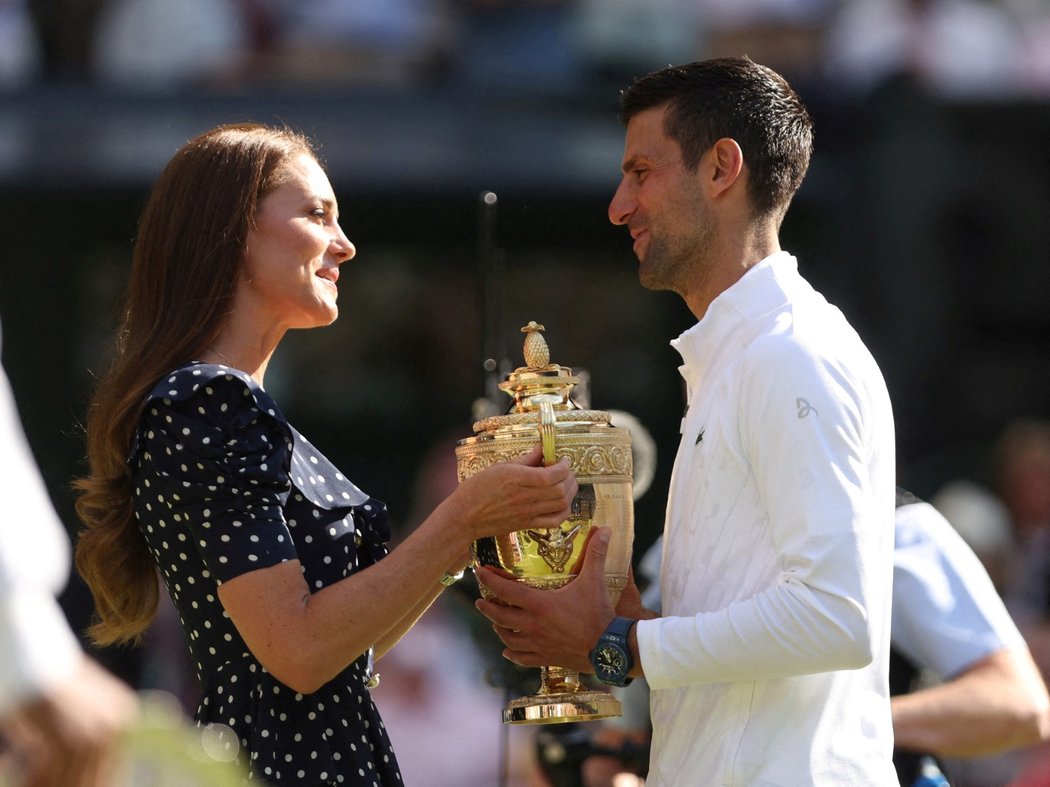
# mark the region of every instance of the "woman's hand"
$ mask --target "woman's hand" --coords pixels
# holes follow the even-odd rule
[[[532,450],[513,460],[493,465],[464,481],[446,501],[454,521],[461,522],[470,527],[470,540],[501,535],[519,530],[557,527],[569,517],[572,501],[579,488],[567,458],[542,468],[542,452],[538,443]]]

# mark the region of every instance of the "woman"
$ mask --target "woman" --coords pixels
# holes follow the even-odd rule
[[[286,330],[328,325],[336,318],[339,269],[356,251],[341,229],[332,187],[306,139],[293,132],[240,124],[209,131],[181,148],[161,175],[142,216],[114,363],[96,391],[88,421],[89,476],[79,480],[78,512],[86,525],[76,549],[76,565],[93,592],[99,617],[88,633],[100,645],[138,641],[154,615],[158,597],[157,569],[180,615],[203,690],[197,721],[229,725],[244,751],[253,779],[296,784],[400,784],[400,775],[384,728],[368,693],[372,662],[399,639],[464,564],[472,540],[528,527],[552,527],[566,518],[577,485],[566,463],[541,468],[539,449],[464,482],[400,545],[387,556],[388,524],[385,505],[360,491],[289,425],[262,385],[267,365]]]

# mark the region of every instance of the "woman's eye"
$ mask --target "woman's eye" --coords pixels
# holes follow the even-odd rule
[[[325,218],[328,212],[323,208],[316,208],[311,211],[310,215],[316,218]]]

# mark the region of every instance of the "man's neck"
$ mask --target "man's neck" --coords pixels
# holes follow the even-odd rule
[[[698,320],[702,319],[712,301],[743,277],[752,267],[773,254],[781,251],[779,241],[775,233],[757,233],[750,236],[741,236],[741,242],[726,248],[714,257],[714,262],[698,275],[689,292],[682,294],[687,305]]]

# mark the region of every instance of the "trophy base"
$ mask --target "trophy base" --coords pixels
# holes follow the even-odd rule
[[[503,723],[508,724],[549,724],[588,721],[622,716],[622,706],[620,701],[607,692],[598,690],[572,692],[540,694],[519,698],[511,701],[503,711]]]

